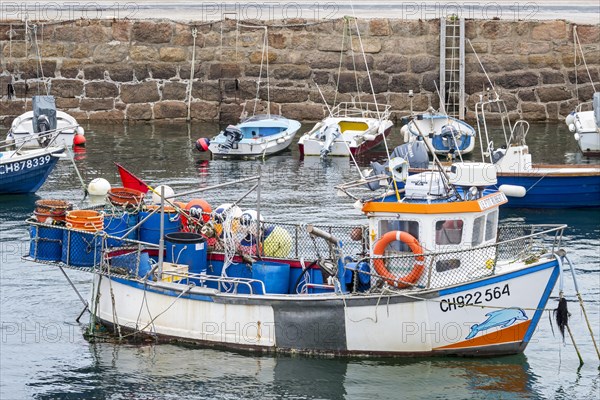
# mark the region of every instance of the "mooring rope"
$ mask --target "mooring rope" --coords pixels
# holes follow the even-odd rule
[[[120,339],[123,339],[136,334],[141,333],[149,326],[152,324],[153,325],[155,320],[169,310],[181,297],[189,292],[195,285],[191,284],[187,287],[187,288],[180,293],[171,303],[168,307],[151,319],[143,328],[139,329],[137,329],[133,332],[120,337]]]

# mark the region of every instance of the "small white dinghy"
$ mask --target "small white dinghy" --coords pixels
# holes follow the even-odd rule
[[[224,158],[252,158],[263,157],[283,151],[289,147],[301,125],[300,122],[277,115],[269,115],[259,114],[251,117],[236,125],[230,125],[213,139],[202,144],[208,144],[208,149],[214,156]],[[201,151],[201,144],[197,143],[197,148]]]
[[[476,132],[474,128],[465,122],[450,116],[444,113],[439,113],[431,108],[426,112],[418,115],[401,128],[401,132],[406,143],[424,139],[429,144],[428,149],[431,147],[437,155],[446,155],[450,153],[463,154],[471,153],[474,149]]]
[[[54,96],[33,96],[32,101],[32,111],[28,111],[15,118],[12,123],[7,135],[7,140],[13,140],[22,143],[22,148],[39,148],[48,145],[44,142],[49,136],[42,133],[52,131],[58,131],[60,132],[54,140],[53,145],[60,147],[66,146],[81,145],[85,144],[84,131],[75,118],[64,112],[56,110],[55,101]]]
[[[574,133],[574,137],[583,155],[588,156],[600,156],[600,91],[593,94],[592,111],[582,111],[582,105],[578,106],[576,111],[571,112],[566,118],[565,122],[572,133]]]

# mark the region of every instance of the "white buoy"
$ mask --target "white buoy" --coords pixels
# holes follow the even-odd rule
[[[524,186],[503,184],[499,187],[499,191],[503,192],[507,197],[510,197],[521,198],[525,196],[527,191]]]
[[[155,205],[157,205],[161,204],[161,198],[160,194],[162,193],[162,189],[164,186],[164,197],[167,198],[167,199],[175,194],[174,190],[170,187],[166,185],[158,185],[154,190],[152,194],[152,200]],[[174,199],[169,199],[172,200]]]
[[[89,195],[101,197],[106,196],[111,187],[110,183],[106,179],[102,178],[94,178],[89,184],[87,188]]]
[[[218,206],[213,212],[213,219],[219,223],[222,223],[230,214],[234,218],[239,219],[242,215],[242,210],[238,206],[234,206],[230,203],[225,203]]]
[[[246,226],[251,226],[252,224],[256,224],[256,222],[258,218],[258,214],[256,210],[248,209],[250,210],[247,210],[243,211],[240,217],[240,224]],[[263,220],[262,215],[260,219],[262,222]]]
[[[565,119],[565,122],[567,126],[574,124],[575,118],[575,117],[574,113],[570,113]]]

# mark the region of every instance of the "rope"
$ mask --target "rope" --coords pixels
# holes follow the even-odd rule
[[[265,53],[266,55],[266,63],[267,97],[267,113],[270,117],[270,93],[269,82],[268,59],[268,31],[267,26],[263,25],[260,26],[256,25],[249,25],[237,23],[236,28],[243,27],[241,28],[260,29],[264,29],[263,46],[261,53],[261,62],[259,70],[259,75],[258,79],[253,111],[253,115],[256,115],[257,103],[258,105],[260,87],[262,76],[263,66],[265,63]],[[238,29],[236,29],[236,58],[237,56],[237,33]]]
[[[472,51],[476,58],[486,77],[486,78],[490,84],[491,88],[497,96],[499,96],[498,95],[495,90],[495,88],[481,61],[470,40],[471,39],[467,39],[468,42],[471,47]]]
[[[370,86],[372,92],[376,110],[378,116],[379,118],[379,109],[376,96],[375,97],[374,89],[366,56],[364,49],[363,44],[358,25],[356,16],[354,19],[355,25],[357,31],[357,35],[359,42],[365,65],[365,67]],[[354,13],[354,11],[352,3],[351,2],[352,9]]]
[[[112,279],[108,278],[109,282],[109,287],[111,298],[112,305],[113,323],[118,334],[119,339],[122,339],[122,336],[120,326],[118,322],[118,318],[116,308],[116,302],[114,297],[114,293],[112,285]],[[107,270],[110,275],[110,263],[107,263]]]
[[[577,297],[585,319],[591,338],[598,357],[600,360],[600,352],[594,336],[593,331],[586,312],[581,294],[579,290],[573,266],[571,262],[565,254],[563,257],[569,265],[575,288]]]
[[[361,93],[359,85],[356,63],[352,40],[352,32],[350,27],[350,23],[348,19],[346,19],[347,28],[349,33],[350,48],[353,67],[357,94],[358,101],[359,105],[363,105],[362,104],[360,93]]]
[[[339,90],[339,84],[343,59],[344,50],[346,33],[346,21],[345,21],[344,28],[342,31],[343,32],[341,49],[340,54],[340,58],[338,67],[338,71],[336,83],[336,88],[333,102],[332,107],[335,107]],[[323,101],[327,104],[323,96]],[[331,116],[331,112],[330,110],[330,114]]]
[[[576,30],[576,24],[573,29],[574,29],[574,44],[577,49],[577,45],[578,46],[581,54],[581,61],[582,59],[584,65],[594,92],[596,92],[595,86],[585,59],[584,53]],[[576,85],[577,83],[577,66],[576,62],[577,58],[575,55],[575,69]],[[575,51],[576,53],[576,48]]]
[[[155,320],[169,310],[181,297],[189,292],[194,286],[195,285],[189,285],[186,289],[181,292],[171,303],[167,308],[158,314],[149,321],[143,328],[139,329],[137,329],[133,332],[126,335],[122,336],[119,337],[120,340],[137,334],[143,332],[146,328],[152,324],[153,325]]]
[[[191,62],[190,78],[188,82],[188,99],[187,116],[187,120],[190,121],[191,117],[191,105],[193,85],[194,76],[195,68],[196,43],[197,33],[197,28],[193,27],[191,32],[193,39],[192,59]]]

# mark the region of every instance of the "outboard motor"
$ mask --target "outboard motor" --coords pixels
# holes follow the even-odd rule
[[[409,168],[416,168],[427,169],[429,165],[429,159],[426,144],[422,141],[415,141],[417,142],[407,143],[397,146],[391,154],[390,157],[392,160],[401,158],[407,161]],[[371,162],[371,171],[367,177],[385,174],[391,178],[392,174],[389,167],[389,162],[382,164],[375,162]],[[379,181],[366,183],[366,185],[369,189],[374,191],[380,188],[380,184]]]
[[[429,166],[429,159],[427,150],[426,145],[423,141],[419,141],[412,143],[406,143],[398,146],[392,151],[391,158],[401,157],[408,161],[410,168],[418,168],[427,169]]]
[[[441,130],[440,134],[444,147],[449,148],[460,149],[462,142],[462,137],[460,131],[455,127],[451,125],[444,125]]]
[[[33,129],[34,133],[39,133],[50,130],[55,130],[57,127],[57,115],[54,96],[32,96],[32,105],[34,117],[33,120]]]
[[[243,134],[240,129],[232,125],[230,125],[224,130],[223,134],[226,138],[225,143],[218,145],[222,149],[237,149],[239,143],[243,138]]]
[[[50,130],[50,123],[48,117],[45,115],[39,115],[37,118],[37,123],[38,133],[43,136],[37,136],[37,140],[40,146],[44,148],[48,146],[51,140],[49,134],[43,135],[44,133]]]
[[[327,126],[325,129],[322,136],[322,140],[324,141],[323,146],[320,152],[320,157],[326,157],[331,151],[331,147],[336,138],[338,138],[341,134],[338,123]]]

